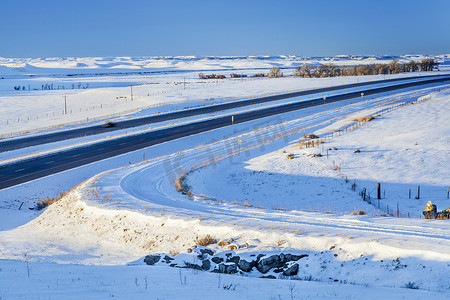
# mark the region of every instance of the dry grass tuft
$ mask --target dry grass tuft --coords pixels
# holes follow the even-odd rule
[[[279,247],[286,243],[286,242],[282,240],[278,240],[280,241],[277,241],[277,246]]]
[[[308,139],[316,139],[320,137],[318,136],[313,133],[309,133],[307,136],[306,133],[303,137],[303,138]]]
[[[366,123],[380,116],[378,113],[377,115],[373,115],[362,117],[358,117],[360,118],[353,119],[353,121],[361,123]]]
[[[174,184],[177,191],[183,193],[181,194],[186,195],[190,198],[193,198],[193,193],[190,187],[186,182],[187,176],[188,173],[184,172],[182,172],[175,180]]]
[[[211,235],[207,234],[202,238],[196,238],[195,243],[200,246],[204,246],[206,247],[212,244],[213,244],[217,243],[217,239],[213,238]]]
[[[41,210],[49,206],[50,205],[55,203],[62,199],[62,198],[68,194],[68,192],[63,192],[65,193],[60,193],[60,195],[56,197],[52,198],[51,197],[45,198],[41,198],[36,204],[36,208],[37,210]]]
[[[355,212],[350,213],[353,215],[366,215],[366,213],[364,211],[360,210],[355,213]]]
[[[226,248],[231,251],[236,251],[238,248],[238,246],[233,244],[231,244]]]
[[[252,205],[251,201],[245,201],[243,205],[245,207],[253,207],[253,203]]]
[[[143,249],[147,250],[151,250],[156,243],[156,241],[152,240],[147,242],[146,242],[140,247]]]

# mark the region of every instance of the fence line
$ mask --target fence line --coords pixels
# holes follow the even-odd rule
[[[280,94],[281,93],[290,93],[302,91],[304,89],[298,89],[294,90],[287,90],[280,92],[272,92],[256,94],[244,97],[219,97],[213,98],[193,99],[181,101],[168,101],[139,107],[131,109],[110,114],[92,117],[76,121],[62,123],[38,128],[19,131],[8,133],[0,134],[0,139],[36,132],[50,130],[62,127],[67,126],[85,123],[87,121],[96,121],[119,116],[139,111],[144,109],[166,105],[178,104],[194,102],[219,101],[236,99],[237,101],[263,97]],[[84,111],[93,110],[97,107],[100,108],[107,108],[112,107],[107,104],[101,104],[96,106],[85,108]],[[30,116],[25,119],[18,118],[17,121],[18,124],[21,120],[31,120],[35,117],[38,121],[39,116]],[[47,113],[45,117],[55,116],[55,111],[51,114]],[[6,121],[6,125],[16,121],[7,119]],[[61,113],[57,112],[56,116],[65,114],[63,109]],[[179,88],[169,92],[184,90],[184,88]],[[134,96],[134,98],[143,98],[146,96]],[[72,114],[72,110],[70,110],[70,114]],[[83,111],[80,108],[79,112]],[[161,93],[168,93],[165,91]]]
[[[383,211],[385,216],[402,217],[411,217],[409,212],[405,212],[401,210],[397,202],[393,207],[380,201],[380,199],[375,199],[370,195],[378,187],[376,187],[371,191],[367,191],[366,187],[362,187],[358,192],[358,193],[362,200],[372,205],[380,211]],[[317,147],[326,141],[333,138],[335,134],[340,135],[349,131],[357,128],[366,122],[354,121],[350,123],[332,131],[332,132],[320,138],[318,142],[310,141],[304,142],[306,147]],[[422,102],[431,99],[431,95],[450,88],[441,88],[427,95],[419,97],[415,100],[402,102],[374,112],[373,115],[382,114],[416,103]],[[345,180],[347,184],[350,181],[340,173],[342,167],[334,165],[336,164],[333,160],[333,167]],[[351,189],[356,192],[357,183],[356,185],[356,178],[351,186]],[[445,191],[447,199],[450,198],[450,187]],[[411,199],[411,190],[409,190],[409,196]],[[403,100],[401,98],[396,100],[397,101]],[[328,156],[328,150],[327,152],[327,158]],[[385,197],[385,191],[383,193]]]

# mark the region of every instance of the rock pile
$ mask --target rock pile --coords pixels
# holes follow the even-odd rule
[[[226,251],[216,254],[211,249],[200,246],[195,246],[190,254],[181,254],[174,257],[167,254],[162,254],[148,255],[144,257],[144,262],[148,265],[167,265],[173,267],[184,268],[188,268],[216,273],[230,274],[241,273],[258,272],[264,275],[263,278],[277,278],[273,275],[293,276],[298,274],[299,268],[298,260],[308,256],[305,254],[300,255],[279,253],[271,255],[261,254],[258,255],[254,254],[249,255],[245,258],[236,254],[232,251]]]

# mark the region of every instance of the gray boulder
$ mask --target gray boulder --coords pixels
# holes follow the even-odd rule
[[[148,265],[153,265],[155,264],[160,260],[161,256],[159,255],[148,255],[144,258],[144,262]]]
[[[254,262],[249,262],[244,259],[241,259],[237,264],[237,265],[239,268],[241,270],[245,272],[250,272],[254,266]]]
[[[259,269],[257,270],[264,274],[271,270],[273,268],[282,267],[284,264],[285,263],[281,261],[279,256],[277,255],[272,255],[272,256],[262,259],[256,264],[256,268]]]
[[[229,258],[228,257],[227,262],[232,262],[236,264],[238,264],[239,260],[240,262],[240,257],[238,256],[234,256]]]
[[[173,260],[175,259],[167,255],[165,255],[163,259],[164,259],[166,263],[169,263]]]
[[[303,258],[308,257],[308,255],[306,254],[302,254],[304,255],[291,255],[291,257],[290,261],[297,261]]]
[[[208,248],[201,248],[200,251],[203,255],[207,254],[211,256],[215,255],[214,254],[214,251]]]
[[[223,258],[218,257],[214,257],[211,259],[214,263],[218,264],[222,262],[223,262]]]
[[[294,264],[283,272],[283,275],[286,276],[291,276],[296,275],[298,274],[299,266],[296,262],[295,264]]]
[[[203,260],[202,263],[202,267],[201,265],[202,270],[207,271],[209,270],[211,266],[211,262],[208,260]]]
[[[228,274],[232,274],[237,273],[237,265],[233,263],[226,264],[222,263],[218,265],[218,272],[221,273]]]
[[[198,270],[202,270],[202,267],[196,264],[191,263],[187,262],[184,262],[185,266],[185,268],[188,268]]]

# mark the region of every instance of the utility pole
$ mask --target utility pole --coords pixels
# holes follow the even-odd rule
[[[131,94],[131,101],[133,101],[133,93],[132,86],[130,86]]]
[[[66,95],[62,96],[64,97],[64,114],[67,114],[67,99],[66,101],[67,96]]]
[[[185,77],[183,77],[184,91],[186,87]]]

